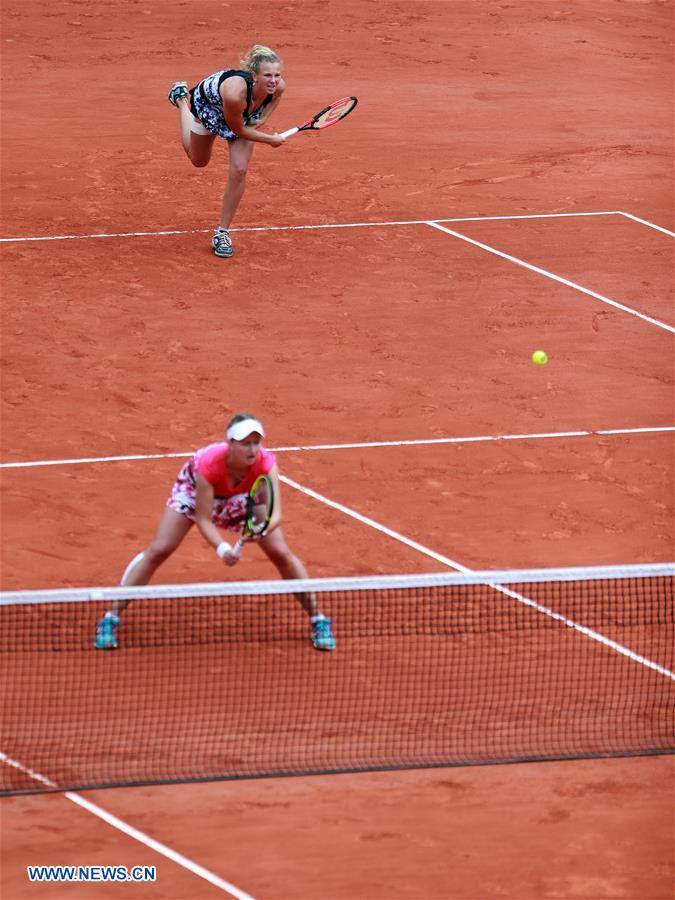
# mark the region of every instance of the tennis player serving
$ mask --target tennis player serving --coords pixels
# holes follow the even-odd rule
[[[289,548],[280,529],[282,515],[278,469],[275,456],[261,445],[265,433],[260,422],[250,413],[239,413],[227,424],[226,441],[213,444],[199,450],[181,469],[174,484],[155,535],[150,545],[130,562],[121,580],[121,586],[146,585],[161,564],[173,554],[194,524],[227,567],[237,565],[243,545],[254,539],[284,579],[302,579],[308,577],[303,563]],[[334,650],[335,644],[330,621],[319,609],[315,595],[311,593],[298,593],[298,599],[310,619],[313,646],[320,650]],[[115,649],[118,644],[117,632],[120,624],[120,614],[129,601],[118,600],[98,623],[95,644],[98,649]],[[222,534],[220,528],[242,533],[242,539],[232,547]],[[255,509],[262,510],[260,527],[255,526]],[[262,493],[262,499],[256,508],[256,491]]]
[[[179,109],[182,146],[194,167],[203,168],[209,163],[216,137],[224,138],[229,148],[229,172],[223,200],[220,224],[213,235],[212,244],[215,254],[220,257],[229,257],[234,253],[228,230],[244,193],[247,171],[255,143],[262,143],[274,147],[280,146],[286,139],[277,133],[269,134],[257,130],[260,125],[267,121],[278,106],[285,88],[280,57],[268,47],[256,43],[244,56],[238,69],[224,69],[206,77],[190,90],[184,81],[175,82],[168,93],[168,100]]]

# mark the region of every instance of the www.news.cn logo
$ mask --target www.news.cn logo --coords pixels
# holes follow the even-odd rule
[[[129,869],[125,866],[105,866],[101,865],[87,866],[49,866],[37,865],[27,867],[28,878],[32,882],[145,882],[156,880],[156,866],[135,866]]]

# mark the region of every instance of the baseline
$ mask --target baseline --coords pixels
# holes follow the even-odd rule
[[[675,238],[675,233],[663,227],[624,211],[623,210],[578,212],[504,215],[443,218],[433,220],[440,223],[496,221],[607,216],[623,216],[645,226],[659,231]],[[164,236],[210,233],[211,229],[174,229],[170,230],[108,233],[91,233],[83,235],[25,236],[0,237],[0,243],[12,243],[113,238]],[[331,223],[289,226],[246,226],[234,227],[230,230],[235,232],[284,231],[396,226],[426,224],[431,220],[421,219],[417,220],[384,221],[352,223]]]
[[[161,236],[210,233],[212,229],[188,229],[184,230],[170,230],[139,232],[109,233],[96,233],[80,235],[34,236],[0,237],[0,243],[10,243],[64,240],[80,240],[110,238]],[[428,219],[416,220],[386,221],[351,223],[335,223],[288,226],[267,226],[235,227],[229,230],[234,232],[286,231],[351,228],[377,227],[427,224]],[[559,218],[598,216],[626,215],[618,211],[589,212],[487,216],[451,218],[434,220],[441,222],[493,221],[518,219]]]

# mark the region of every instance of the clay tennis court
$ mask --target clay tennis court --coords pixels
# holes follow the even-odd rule
[[[608,0],[504,2],[291,2],[276,6],[237,2],[56,2],[38,9],[10,0],[3,5],[2,590],[115,585],[130,558],[148,543],[183,457],[221,436],[231,413],[249,408],[261,416],[284,478],[284,528],[290,543],[316,577],[440,572],[452,561],[472,569],[653,563],[673,559],[672,89],[669,3]],[[673,891],[673,757],[658,756],[139,787],[3,798],[2,897],[121,897],[390,898],[575,897],[668,898]],[[210,167],[192,170],[180,147],[176,114],[164,97],[173,80],[196,80],[236,60],[257,39],[280,51],[288,88],[273,125],[290,128],[339,95],[356,94],[360,103],[350,118],[320,135],[299,134],[277,151],[257,146],[233,234],[235,257],[217,260],[209,250],[226,174],[226,149],[217,145]],[[157,880],[135,885],[28,882],[26,865],[156,865]],[[160,575],[167,584],[219,581],[223,566],[197,534],[191,534]],[[244,556],[235,576],[243,581],[274,578],[274,568],[253,551]],[[550,355],[547,366],[533,366],[529,356],[540,347]]]

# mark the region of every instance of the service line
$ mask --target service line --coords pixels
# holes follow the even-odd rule
[[[619,214],[638,223],[661,232],[671,237],[675,238],[675,233],[661,226],[655,224],[649,221],[626,212],[620,212]]]
[[[675,334],[675,327],[658,320],[565,278],[550,271],[529,263],[519,258],[506,253],[496,248],[441,225],[438,221],[427,221],[427,225],[513,263],[594,298],[602,302],[665,330]]]
[[[581,437],[661,433],[675,432],[675,426],[655,426],[647,427],[532,433],[486,435],[381,441],[336,443],[328,444],[270,447],[270,451],[275,453],[380,448],[489,442],[554,439]],[[195,451],[181,452],[139,454],[10,462],[0,463],[0,469],[36,468],[50,466],[93,464],[115,462],[140,461],[155,459],[189,458]]]

